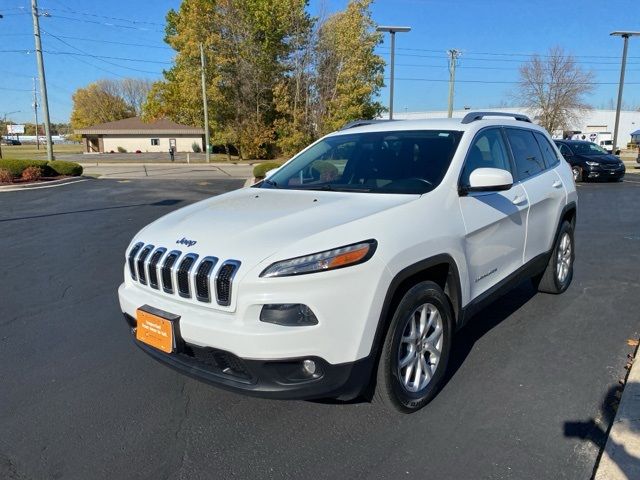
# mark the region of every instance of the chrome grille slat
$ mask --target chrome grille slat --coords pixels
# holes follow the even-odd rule
[[[217,273],[215,279],[216,300],[219,305],[224,306],[229,306],[231,302],[232,286],[233,279],[240,266],[240,262],[236,260],[227,260],[222,264]]]
[[[191,298],[190,279],[190,272],[198,257],[198,254],[186,254],[183,258],[178,267],[176,276],[177,278],[177,288],[179,295],[185,298]]]
[[[214,299],[219,306],[227,307],[231,305],[233,281],[235,276],[241,265],[240,261],[231,259],[220,263],[218,257],[212,256],[207,256],[199,260],[199,255],[194,253],[186,253],[184,256],[180,250],[170,250],[141,242],[137,242],[130,250],[126,258],[130,274],[133,280],[151,288],[171,295],[176,294],[184,298],[192,298],[200,302],[212,303]]]
[[[145,262],[148,256],[155,246],[150,244],[144,247],[141,251],[138,257],[137,261],[137,265],[138,281],[146,286],[147,283],[147,277],[145,267]]]
[[[205,257],[199,264],[194,277],[194,283],[196,296],[197,300],[204,302],[211,302],[211,287],[210,278],[218,261],[218,257]]]
[[[174,293],[173,284],[173,269],[178,259],[181,254],[181,252],[177,250],[172,250],[167,256],[165,260],[161,269],[161,273],[163,292],[172,294]]]
[[[159,283],[157,266],[166,251],[166,248],[160,247],[150,256],[148,264],[148,278],[149,286],[155,289],[159,289]]]
[[[137,274],[135,264],[135,259],[140,250],[144,244],[143,242],[137,242],[132,248],[129,253],[128,258],[128,263],[131,277],[135,280],[137,280]]]

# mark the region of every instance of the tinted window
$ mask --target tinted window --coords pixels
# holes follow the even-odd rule
[[[558,158],[555,150],[547,139],[544,135],[538,132],[534,132],[535,137],[537,140],[540,148],[542,152],[545,163],[547,168],[551,168],[559,163],[559,159]]]
[[[422,131],[370,132],[337,135],[324,138],[296,157],[261,184],[260,188],[281,188],[285,189],[420,194],[430,191],[442,181],[457,147],[462,132],[426,130]]]
[[[488,129],[479,133],[469,151],[466,159],[460,182],[464,186],[469,186],[469,177],[473,170],[480,168],[497,168],[511,171],[509,160],[505,144],[500,129]]]
[[[606,155],[609,153],[599,146],[593,143],[589,142],[577,142],[572,144],[573,151],[580,155]]]
[[[559,149],[562,155],[565,156],[571,156],[572,154],[571,150],[564,144],[559,144]]]
[[[508,139],[513,153],[517,171],[518,180],[524,180],[543,171],[545,166],[541,151],[535,139],[532,131],[521,129],[513,129],[506,129]]]

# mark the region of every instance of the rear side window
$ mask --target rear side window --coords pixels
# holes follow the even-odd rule
[[[542,152],[545,163],[547,168],[551,168],[558,164],[559,160],[555,150],[547,139],[544,135],[538,132],[534,132],[534,135],[537,141]]]
[[[518,180],[524,180],[545,170],[545,166],[542,153],[534,136],[532,131],[521,129],[507,128],[506,132],[513,154],[517,170],[517,174]]]
[[[475,139],[469,151],[461,177],[460,184],[468,187],[470,174],[477,168],[498,168],[511,172],[509,160],[506,147],[500,129],[488,129],[480,132]]]

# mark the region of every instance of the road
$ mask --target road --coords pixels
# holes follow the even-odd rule
[[[242,180],[221,179],[204,182],[189,180],[91,180],[57,188],[0,193],[0,433],[0,479],[54,479],[367,478],[494,479],[589,478],[605,435],[613,393],[630,349],[626,339],[637,337],[640,326],[638,309],[640,250],[640,176],[631,176],[630,183],[581,185],[574,284],[563,296],[536,295],[527,282],[488,308],[458,334],[445,388],[426,409],[409,416],[388,413],[375,404],[260,400],[222,391],[185,377],[153,361],[133,345],[118,306],[116,290],[122,279],[124,250],[136,231],[157,217],[191,202],[241,186]]]

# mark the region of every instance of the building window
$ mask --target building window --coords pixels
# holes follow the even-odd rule
[[[151,145],[154,146],[159,146],[160,143],[160,139],[158,138],[151,138]]]

